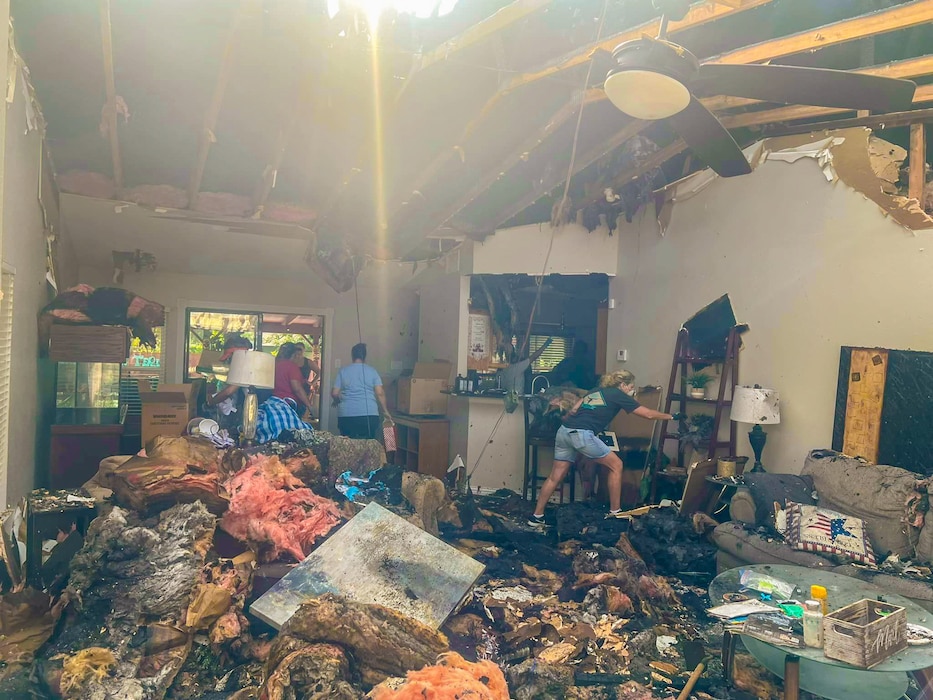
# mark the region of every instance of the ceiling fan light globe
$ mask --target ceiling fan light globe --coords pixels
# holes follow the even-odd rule
[[[678,80],[662,73],[646,70],[628,69],[611,71],[604,84],[604,89],[609,100],[622,112],[634,118],[644,120],[657,120],[673,116],[687,107],[692,99],[689,90]]]

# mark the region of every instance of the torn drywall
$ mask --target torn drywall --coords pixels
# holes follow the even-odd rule
[[[767,160],[782,161],[793,164],[805,158],[815,159],[829,182],[840,181],[876,203],[885,213],[907,229],[916,230],[933,228],[933,218],[924,211],[921,202],[898,194],[896,185],[901,165],[906,156],[906,150],[875,137],[868,128],[852,128],[843,130],[773,138],[758,142],[743,150],[753,170]],[[657,216],[662,236],[669,225],[675,203],[692,197],[720,178],[713,171],[706,169],[659,190]]]

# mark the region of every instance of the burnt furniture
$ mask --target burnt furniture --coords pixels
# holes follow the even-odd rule
[[[102,458],[121,453],[120,441],[123,431],[123,413],[120,400],[120,382],[123,364],[129,356],[131,336],[128,328],[121,326],[75,326],[54,325],[50,335],[49,358],[55,363],[54,416],[49,435],[49,460],[45,482],[52,489],[79,488],[95,474]]]

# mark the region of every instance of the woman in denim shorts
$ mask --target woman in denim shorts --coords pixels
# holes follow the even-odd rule
[[[635,390],[635,378],[631,372],[621,370],[604,375],[600,382],[600,387],[581,398],[565,417],[556,435],[553,466],[550,474],[541,488],[534,513],[529,520],[529,525],[540,528],[544,526],[544,509],[552,494],[564,479],[572,463],[581,455],[606,467],[609,473],[608,484],[610,503],[609,517],[617,517],[621,511],[622,463],[618,455],[596,436],[609,425],[620,410],[651,420],[671,420],[674,416],[642,406],[633,397]]]

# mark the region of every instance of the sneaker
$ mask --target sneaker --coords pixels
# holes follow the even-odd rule
[[[539,519],[534,514],[528,518],[527,525],[531,528],[542,531],[546,528],[545,518],[542,515]]]
[[[615,512],[617,513],[609,512],[605,517],[605,519],[626,520],[630,520],[631,516],[622,511]]]

